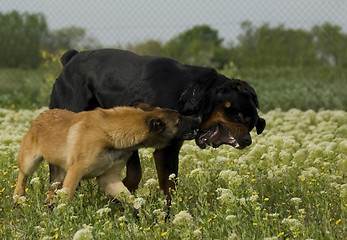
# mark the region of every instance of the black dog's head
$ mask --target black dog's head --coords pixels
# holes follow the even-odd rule
[[[201,99],[203,107],[197,107],[201,109],[199,114],[202,118],[202,122],[198,136],[195,138],[197,145],[201,148],[205,148],[209,145],[213,147],[217,147],[223,144],[228,144],[238,149],[242,149],[248,146],[252,143],[251,137],[249,132],[256,126],[257,134],[261,134],[265,127],[266,123],[264,119],[258,116],[257,108],[259,107],[257,96],[254,89],[247,82],[236,79],[229,79],[221,75],[218,75],[218,80],[210,84],[205,85],[204,94],[201,94]],[[199,102],[197,99],[195,102]]]

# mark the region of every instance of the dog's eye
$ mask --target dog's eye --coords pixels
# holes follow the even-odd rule
[[[250,117],[245,117],[245,122],[247,123],[251,123],[249,122],[253,119]]]
[[[235,110],[237,109],[231,108],[225,108],[225,111],[227,115],[237,115],[239,111]]]
[[[240,112],[238,114],[238,119],[242,121],[243,123],[244,119],[243,114]]]
[[[236,122],[243,122],[244,118],[243,120],[243,114],[236,109],[226,108],[225,110],[225,114],[231,121]]]

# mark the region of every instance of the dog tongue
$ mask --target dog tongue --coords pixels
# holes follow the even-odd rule
[[[224,125],[225,124],[218,123],[208,130],[199,136],[196,140],[197,145],[201,148],[205,148],[209,145],[215,148],[218,147],[223,144],[227,144],[231,145],[236,148],[240,146],[239,145],[236,140],[232,137],[229,131]]]
[[[208,131],[207,132],[204,136],[203,139],[204,139],[206,144],[209,145],[213,146],[219,141],[221,140],[219,138],[221,134],[220,129],[221,128],[217,125],[214,125],[216,126],[214,127]]]

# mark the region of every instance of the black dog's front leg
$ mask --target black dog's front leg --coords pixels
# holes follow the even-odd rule
[[[126,176],[123,181],[123,184],[127,187],[129,191],[133,193],[138,187],[140,181],[142,177],[142,172],[138,151],[134,151],[131,157],[128,161],[126,167]]]
[[[160,187],[164,192],[167,197],[167,205],[170,206],[171,204],[171,190],[174,190],[175,188],[176,181],[169,179],[170,174],[175,174],[175,179],[178,174],[178,164],[179,152],[182,145],[183,141],[178,142],[174,142],[168,146],[164,148],[159,150],[155,150],[154,154],[154,158],[156,165],[159,182]]]

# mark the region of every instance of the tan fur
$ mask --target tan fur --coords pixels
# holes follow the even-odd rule
[[[54,109],[43,112],[32,124],[28,132],[23,139],[18,157],[19,170],[18,182],[13,194],[21,196],[25,194],[25,186],[28,176],[32,175],[43,159],[57,166],[62,170],[54,182],[63,182],[62,187],[68,189],[68,197],[72,200],[76,187],[81,179],[96,177],[99,185],[109,194],[113,197],[124,191],[127,196],[131,194],[123,184],[120,177],[120,173],[134,150],[143,147],[161,148],[168,144],[178,130],[179,115],[176,111],[153,108],[149,111],[131,107],[118,107],[106,110],[98,108],[92,111],[76,113],[65,110]],[[153,119],[160,119],[165,125],[153,129],[149,128],[149,122]],[[51,202],[52,190],[46,199]]]

